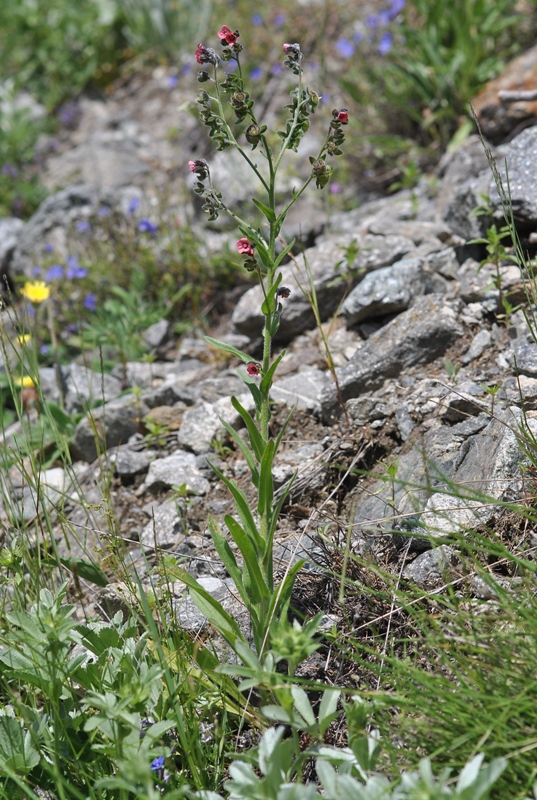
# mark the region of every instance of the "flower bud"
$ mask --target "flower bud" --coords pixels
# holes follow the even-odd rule
[[[205,71],[200,71],[197,76],[197,80],[201,83],[209,81],[210,79],[209,73]]]
[[[261,129],[259,125],[252,124],[246,129],[245,134],[246,140],[255,147],[259,143],[261,134]]]

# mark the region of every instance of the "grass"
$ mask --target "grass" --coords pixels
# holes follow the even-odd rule
[[[300,573],[289,603],[277,594],[270,538],[261,542],[245,491],[227,480],[249,538],[232,514],[225,521],[244,558],[240,565],[214,522],[214,542],[255,624],[245,635],[235,619],[186,577],[179,554],[141,551],[138,563],[132,564],[113,502],[114,481],[104,453],[92,468],[102,500],[89,503],[84,478],[70,461],[70,440],[77,418],[43,396],[38,367],[63,365],[78,356],[100,369],[143,356],[142,332],[158,318],[180,319],[176,333],[193,324],[209,328],[203,314],[216,293],[233,284],[236,272],[229,254],[208,265],[191,230],[174,228],[164,210],[151,219],[140,218],[134,208],[129,218],[103,217],[71,235],[76,263],[55,265],[53,252],[43,271],[59,266],[63,274],[46,280],[51,293],[13,315],[13,331],[0,331],[5,364],[2,395],[0,609],[0,799],[48,797],[52,800],[156,798],[313,798],[351,797],[425,800],[527,797],[535,785],[536,620],[534,547],[536,443],[528,424],[516,432],[525,458],[524,496],[504,503],[450,484],[448,493],[501,507],[494,524],[442,538],[460,554],[457,575],[446,574],[442,590],[420,590],[402,577],[403,558],[390,565],[379,556],[357,557],[350,547],[352,521],[338,515],[333,521],[342,539],[324,532],[325,561],[314,570]],[[241,407],[253,448],[229,427],[230,451],[240,450],[251,470],[261,513],[272,533],[278,509],[272,501],[272,460],[276,448],[268,430],[268,383],[261,404],[262,442],[254,419]],[[223,657],[224,643],[214,634],[190,635],[177,623],[178,578],[197,591],[198,604],[235,651],[234,658]],[[446,75],[469,44],[457,44],[422,103],[434,114],[429,128],[440,143],[448,138]],[[277,8],[250,21],[259,34],[253,52],[264,70],[274,52],[274,29],[290,30],[301,14],[291,8],[280,23]],[[45,469],[61,466],[67,478],[53,504],[47,496]],[[43,33],[41,19],[26,21],[51,49],[69,19],[66,14],[54,35]],[[493,43],[500,40],[506,25],[486,5]],[[184,522],[194,513],[183,487],[174,488]],[[338,493],[348,490],[355,464],[339,466]],[[514,248],[530,294],[536,284],[519,246]],[[67,52],[49,91],[59,93],[70,65]],[[476,576],[492,599],[480,601],[469,588]],[[309,21],[304,50],[308,55],[319,35]],[[69,518],[73,508],[86,511],[87,524],[77,527]],[[416,32],[416,53],[423,47],[432,19]],[[386,483],[397,486],[397,465],[386,462]],[[27,67],[38,82],[45,79],[35,55]],[[267,329],[281,312],[264,301]],[[276,213],[264,207],[274,247]],[[328,25],[330,2],[311,13]],[[260,369],[247,355],[226,344],[227,352]],[[258,238],[258,254],[264,244],[261,229],[241,232]],[[319,315],[312,282],[303,288]],[[75,77],[85,86],[91,58]],[[22,493],[30,498],[29,514],[20,515]],[[477,66],[488,75],[492,68],[484,58]],[[148,9],[138,4],[142,30]],[[240,4],[246,28],[251,8]],[[321,47],[320,70],[327,69],[326,53]],[[27,163],[31,145],[16,157]],[[438,532],[429,527],[426,534],[437,544]],[[98,33],[85,28],[93,47]],[[328,611],[342,620],[332,627]],[[83,7],[93,24],[94,7]],[[405,177],[414,181],[414,165]]]

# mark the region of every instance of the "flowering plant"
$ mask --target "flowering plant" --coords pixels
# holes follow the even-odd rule
[[[286,491],[275,502],[272,466],[289,418],[276,438],[270,436],[270,391],[276,370],[286,351],[272,358],[272,342],[278,330],[283,309],[282,301],[289,297],[290,289],[281,285],[282,277],[279,267],[294,245],[294,239],[277,254],[277,241],[287,214],[313,180],[319,190],[328,184],[333,169],[328,160],[341,154],[349,114],[346,108],[333,109],[324,141],[316,157],[310,157],[311,171],[300,189],[292,191],[291,198],[279,208],[276,201],[276,178],[287,150],[296,151],[320,100],[319,95],[303,84],[302,50],[298,43],[283,43],[284,65],[298,78],[285,109],[289,112],[284,128],[273,135],[258,117],[242,78],[240,32],[223,25],[218,33],[222,52],[199,43],[195,53],[196,60],[203,68],[197,79],[207,86],[197,95],[201,118],[218,150],[236,149],[260,182],[263,196],[251,200],[266,220],[263,228],[251,224],[230,208],[212,182],[209,163],[203,159],[189,161],[189,168],[196,178],[194,189],[204,200],[204,209],[213,221],[223,211],[236,221],[241,234],[236,246],[247,270],[256,273],[263,291],[263,355],[260,363],[251,360],[251,356],[229,345],[207,337],[209,342],[240,359],[246,367],[241,376],[252,394],[255,412],[251,415],[234,396],[230,400],[246,426],[247,440],[223,420],[224,426],[244,456],[249,467],[257,501],[254,513],[245,493],[237,484],[215,469],[230,491],[236,504],[238,520],[230,515],[223,520],[242,557],[244,565],[240,568],[233,552],[215,520],[209,520],[215,546],[250,614],[255,647],[260,656],[271,644],[271,620],[279,618],[288,605],[294,579],[303,562],[292,566],[276,590],[274,583],[272,549],[279,515],[286,496]],[[181,577],[190,587],[194,598],[204,613],[235,648],[237,640],[246,641],[237,624],[224,610],[189,574],[181,570]],[[222,71],[221,64],[235,61],[235,71]],[[258,149],[265,168],[248,152]],[[234,118],[234,129],[227,118]]]

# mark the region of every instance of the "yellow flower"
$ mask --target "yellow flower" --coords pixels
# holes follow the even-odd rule
[[[21,345],[25,344],[29,342],[31,338],[30,334],[26,333],[28,334],[22,334],[17,337],[17,342]]]
[[[35,388],[35,384],[33,380],[30,376],[26,375],[21,378],[15,378],[15,384],[20,387],[25,389],[28,388]]]
[[[50,288],[46,285],[44,281],[35,281],[31,282],[27,281],[24,286],[21,293],[31,302],[38,304],[49,298],[50,293]]]

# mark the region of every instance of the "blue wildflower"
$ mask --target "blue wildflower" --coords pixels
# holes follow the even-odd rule
[[[236,70],[238,65],[236,60],[233,59],[225,63],[224,68],[227,74],[232,73]]]
[[[406,4],[404,0],[391,0],[390,7],[390,13],[392,17],[395,17],[404,10]]]
[[[359,31],[357,31],[353,36],[353,42],[357,44],[358,44],[362,41],[363,37],[363,34]]]
[[[177,75],[171,74],[168,78],[168,88],[173,89],[177,87],[179,82],[179,79]]]
[[[254,13],[252,16],[251,20],[253,25],[255,26],[259,26],[263,24],[263,20],[262,16],[258,13]]]
[[[138,197],[134,197],[130,200],[128,208],[128,213],[132,215],[136,212],[139,207],[140,203],[140,201]]]
[[[257,66],[250,71],[250,79],[255,81],[261,79],[263,75],[263,71],[261,67]]]
[[[45,281],[49,282],[62,279],[64,274],[63,266],[56,264],[51,266],[47,272],[45,276]]]
[[[367,18],[365,22],[366,26],[370,28],[374,28],[378,27],[379,23],[379,19],[377,14],[370,14]]]
[[[391,15],[390,10],[384,9],[382,9],[378,14],[379,24],[383,26],[385,26],[389,24],[391,20]]]
[[[165,758],[162,756],[156,758],[152,761],[150,769],[155,771],[163,769],[165,761]]]
[[[392,35],[390,31],[386,31],[382,36],[379,41],[378,48],[378,52],[382,55],[386,55],[392,48],[393,44],[393,40]]]
[[[46,243],[44,247],[44,251],[47,253],[49,253],[53,252],[53,247],[50,243]]]
[[[49,345],[45,344],[44,344],[40,346],[40,351],[41,355],[46,356],[50,353],[50,349]]]
[[[109,207],[105,206],[101,206],[98,212],[99,216],[104,217],[109,215],[111,210]]]
[[[82,220],[77,223],[77,231],[81,233],[85,233],[91,230],[91,224],[86,220]]]
[[[354,54],[355,50],[354,44],[348,39],[344,37],[342,37],[336,41],[336,49],[340,56],[344,58],[350,58]]]
[[[66,276],[69,280],[78,279],[82,279],[86,277],[88,273],[88,269],[80,266],[76,258],[71,256],[67,260],[68,270],[67,268]]]
[[[145,233],[155,234],[158,230],[158,226],[151,222],[147,217],[143,217],[138,224],[138,228],[140,232]]]
[[[39,277],[41,274],[41,267],[39,266],[35,266],[34,268],[33,266],[32,273],[33,277]]]
[[[281,27],[284,23],[286,18],[285,14],[280,12],[275,16],[273,24],[275,28]]]
[[[84,299],[83,304],[86,309],[92,312],[95,312],[97,308],[97,302],[96,297],[94,293],[88,293]]]

